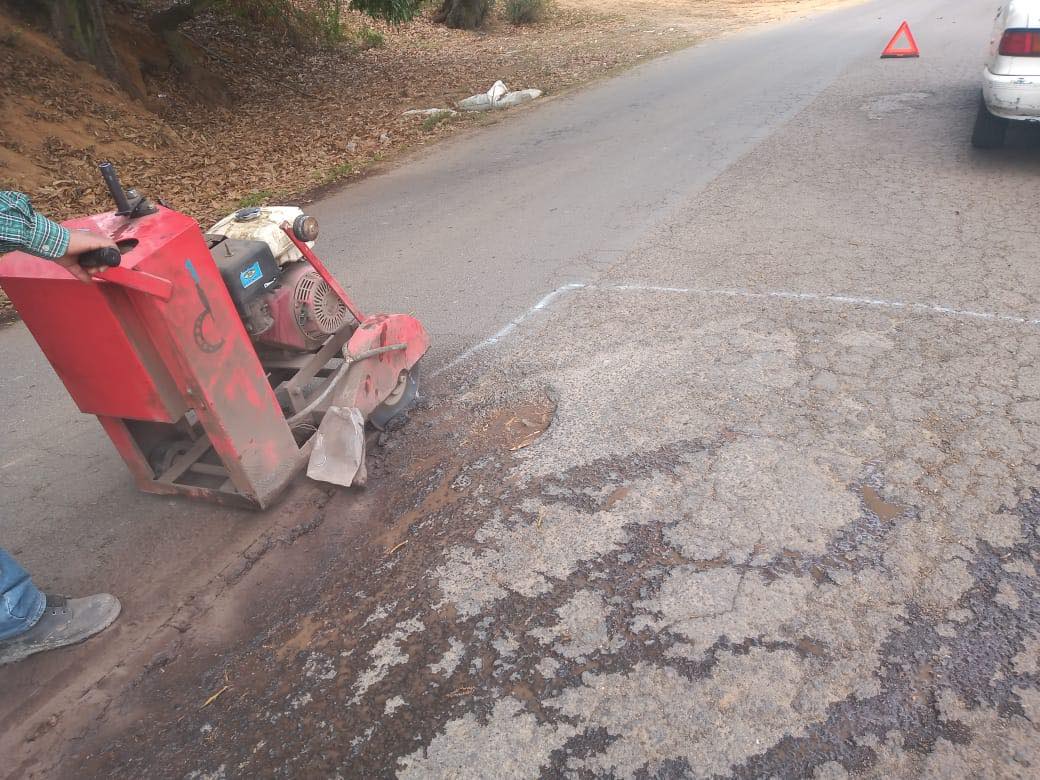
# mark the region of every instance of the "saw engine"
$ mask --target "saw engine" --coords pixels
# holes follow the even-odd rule
[[[312,245],[317,236],[317,222],[296,207],[277,206],[242,209],[217,222],[205,235],[212,255],[248,333],[258,345],[274,349],[308,352],[318,349],[327,338],[354,320],[345,304],[302,256],[280,225],[289,224],[297,238]]]

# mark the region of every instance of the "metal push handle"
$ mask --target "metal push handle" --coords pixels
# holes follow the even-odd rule
[[[80,254],[77,260],[81,266],[89,267],[95,272],[93,278],[98,281],[114,284],[168,301],[172,296],[173,286],[170,280],[145,272],[121,266],[121,253],[118,248],[105,247]]]
[[[99,164],[99,169],[102,177],[116,206],[116,213],[120,215],[129,215],[132,211],[131,205],[121,184],[114,166],[109,162],[103,162]]]
[[[132,219],[156,213],[157,209],[149,200],[141,195],[132,187],[128,192],[124,190],[113,165],[109,162],[99,163],[99,169],[116,207],[116,214]]]

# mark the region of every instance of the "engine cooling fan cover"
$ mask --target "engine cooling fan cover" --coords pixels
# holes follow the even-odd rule
[[[293,292],[293,308],[295,320],[302,331],[310,338],[320,338],[334,333],[346,324],[350,315],[345,304],[334,292],[327,282],[314,271],[308,271],[300,276],[296,282]]]

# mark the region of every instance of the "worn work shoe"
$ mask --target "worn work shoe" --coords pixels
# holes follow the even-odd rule
[[[107,594],[99,594],[86,597],[70,599],[62,596],[47,595],[46,609],[35,625],[24,633],[0,642],[0,666],[18,661],[36,653],[79,643],[100,632],[113,623],[120,613],[121,604],[114,596]]]

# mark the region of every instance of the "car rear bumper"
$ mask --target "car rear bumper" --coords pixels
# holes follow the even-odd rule
[[[983,80],[983,91],[985,103],[992,114],[1009,119],[1036,122],[1040,122],[1040,76],[1009,76],[992,74],[988,69],[984,69]]]

